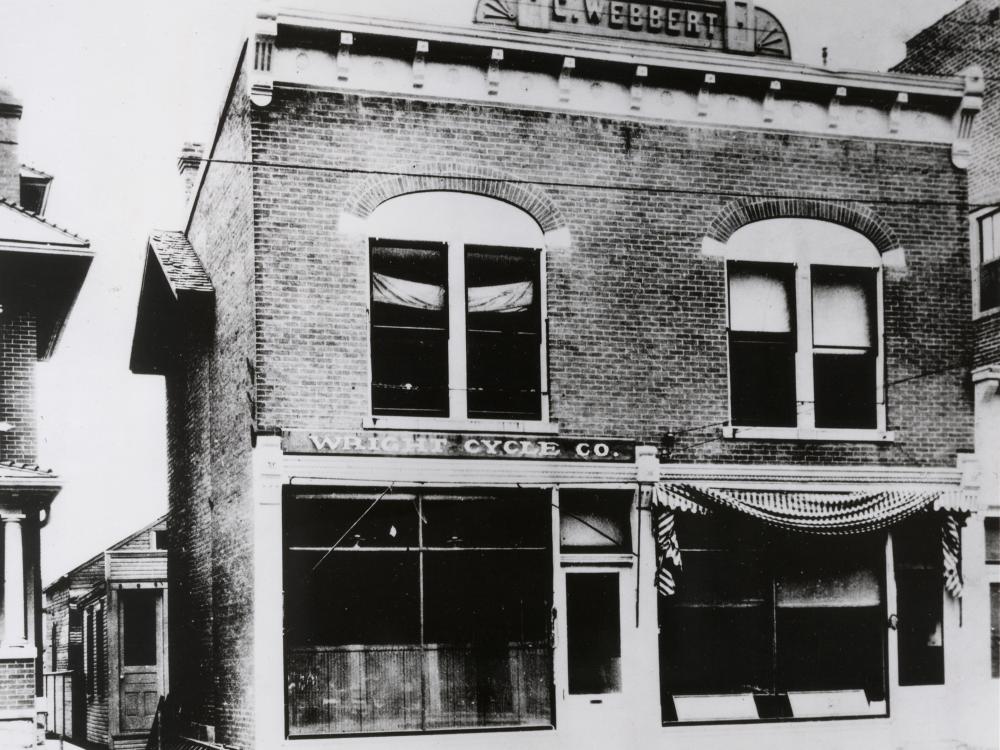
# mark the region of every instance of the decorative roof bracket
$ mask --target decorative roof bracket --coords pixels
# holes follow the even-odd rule
[[[253,51],[253,65],[250,76],[250,98],[252,103],[259,107],[265,107],[269,105],[273,96],[273,84],[274,80],[272,68],[275,41],[277,34],[277,23],[276,16],[273,11],[262,10],[257,15],[255,32],[251,39]]]
[[[975,117],[982,108],[983,97],[985,86],[983,72],[980,67],[974,65],[963,70],[962,74],[965,78],[965,91],[958,111],[957,134],[952,146],[952,162],[958,169],[967,169],[971,160],[971,137]]]

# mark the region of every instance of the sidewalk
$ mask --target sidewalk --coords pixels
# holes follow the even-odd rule
[[[68,740],[63,740],[61,743],[59,739],[46,739],[44,746],[45,750],[85,750],[78,745],[74,744]]]

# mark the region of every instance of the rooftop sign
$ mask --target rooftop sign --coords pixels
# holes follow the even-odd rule
[[[560,32],[687,46],[724,51],[746,52],[784,57],[790,56],[787,36],[777,19],[766,11],[754,8],[752,0],[566,0],[478,0],[475,19],[477,23],[510,26],[529,31]]]

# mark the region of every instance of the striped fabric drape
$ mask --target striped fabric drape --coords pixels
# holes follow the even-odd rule
[[[945,589],[955,598],[960,597],[962,589],[960,527],[969,511],[959,490],[892,488],[847,493],[821,492],[766,491],[713,488],[684,483],[657,484],[652,507],[657,546],[657,567],[656,584],[660,594],[668,596],[674,594],[677,587],[676,574],[681,568],[681,555],[674,522],[674,512],[707,513],[720,508],[732,510],[749,515],[778,528],[811,534],[846,535],[865,533],[890,527],[919,512],[940,511],[942,518],[942,543]]]
[[[942,529],[942,541],[944,580],[944,587],[953,598],[961,598],[963,585],[961,566],[961,525],[964,525],[964,519],[960,519],[959,514],[952,512],[945,513]]]

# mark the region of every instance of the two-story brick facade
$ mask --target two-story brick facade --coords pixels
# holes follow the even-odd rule
[[[392,22],[297,9],[263,14],[239,64],[195,189],[186,228],[151,235],[133,350],[132,370],[167,376],[171,512],[171,696],[184,734],[240,747],[463,746],[510,747],[755,747],[763,744],[880,747],[991,741],[981,692],[963,690],[977,636],[962,624],[959,527],[975,504],[966,202],[967,135],[983,83],[975,70],[949,78],[838,72],[793,63],[781,23],[751,3],[482,2],[464,27]]]
[[[92,260],[89,242],[49,222],[43,215],[52,176],[20,163],[19,136],[22,105],[9,91],[0,87],[0,522],[2,526],[2,595],[0,605],[0,747],[33,747],[38,739],[36,700],[42,693],[40,532],[49,519],[51,503],[62,487],[58,475],[37,466],[37,421],[34,398],[34,363],[50,356]]]

